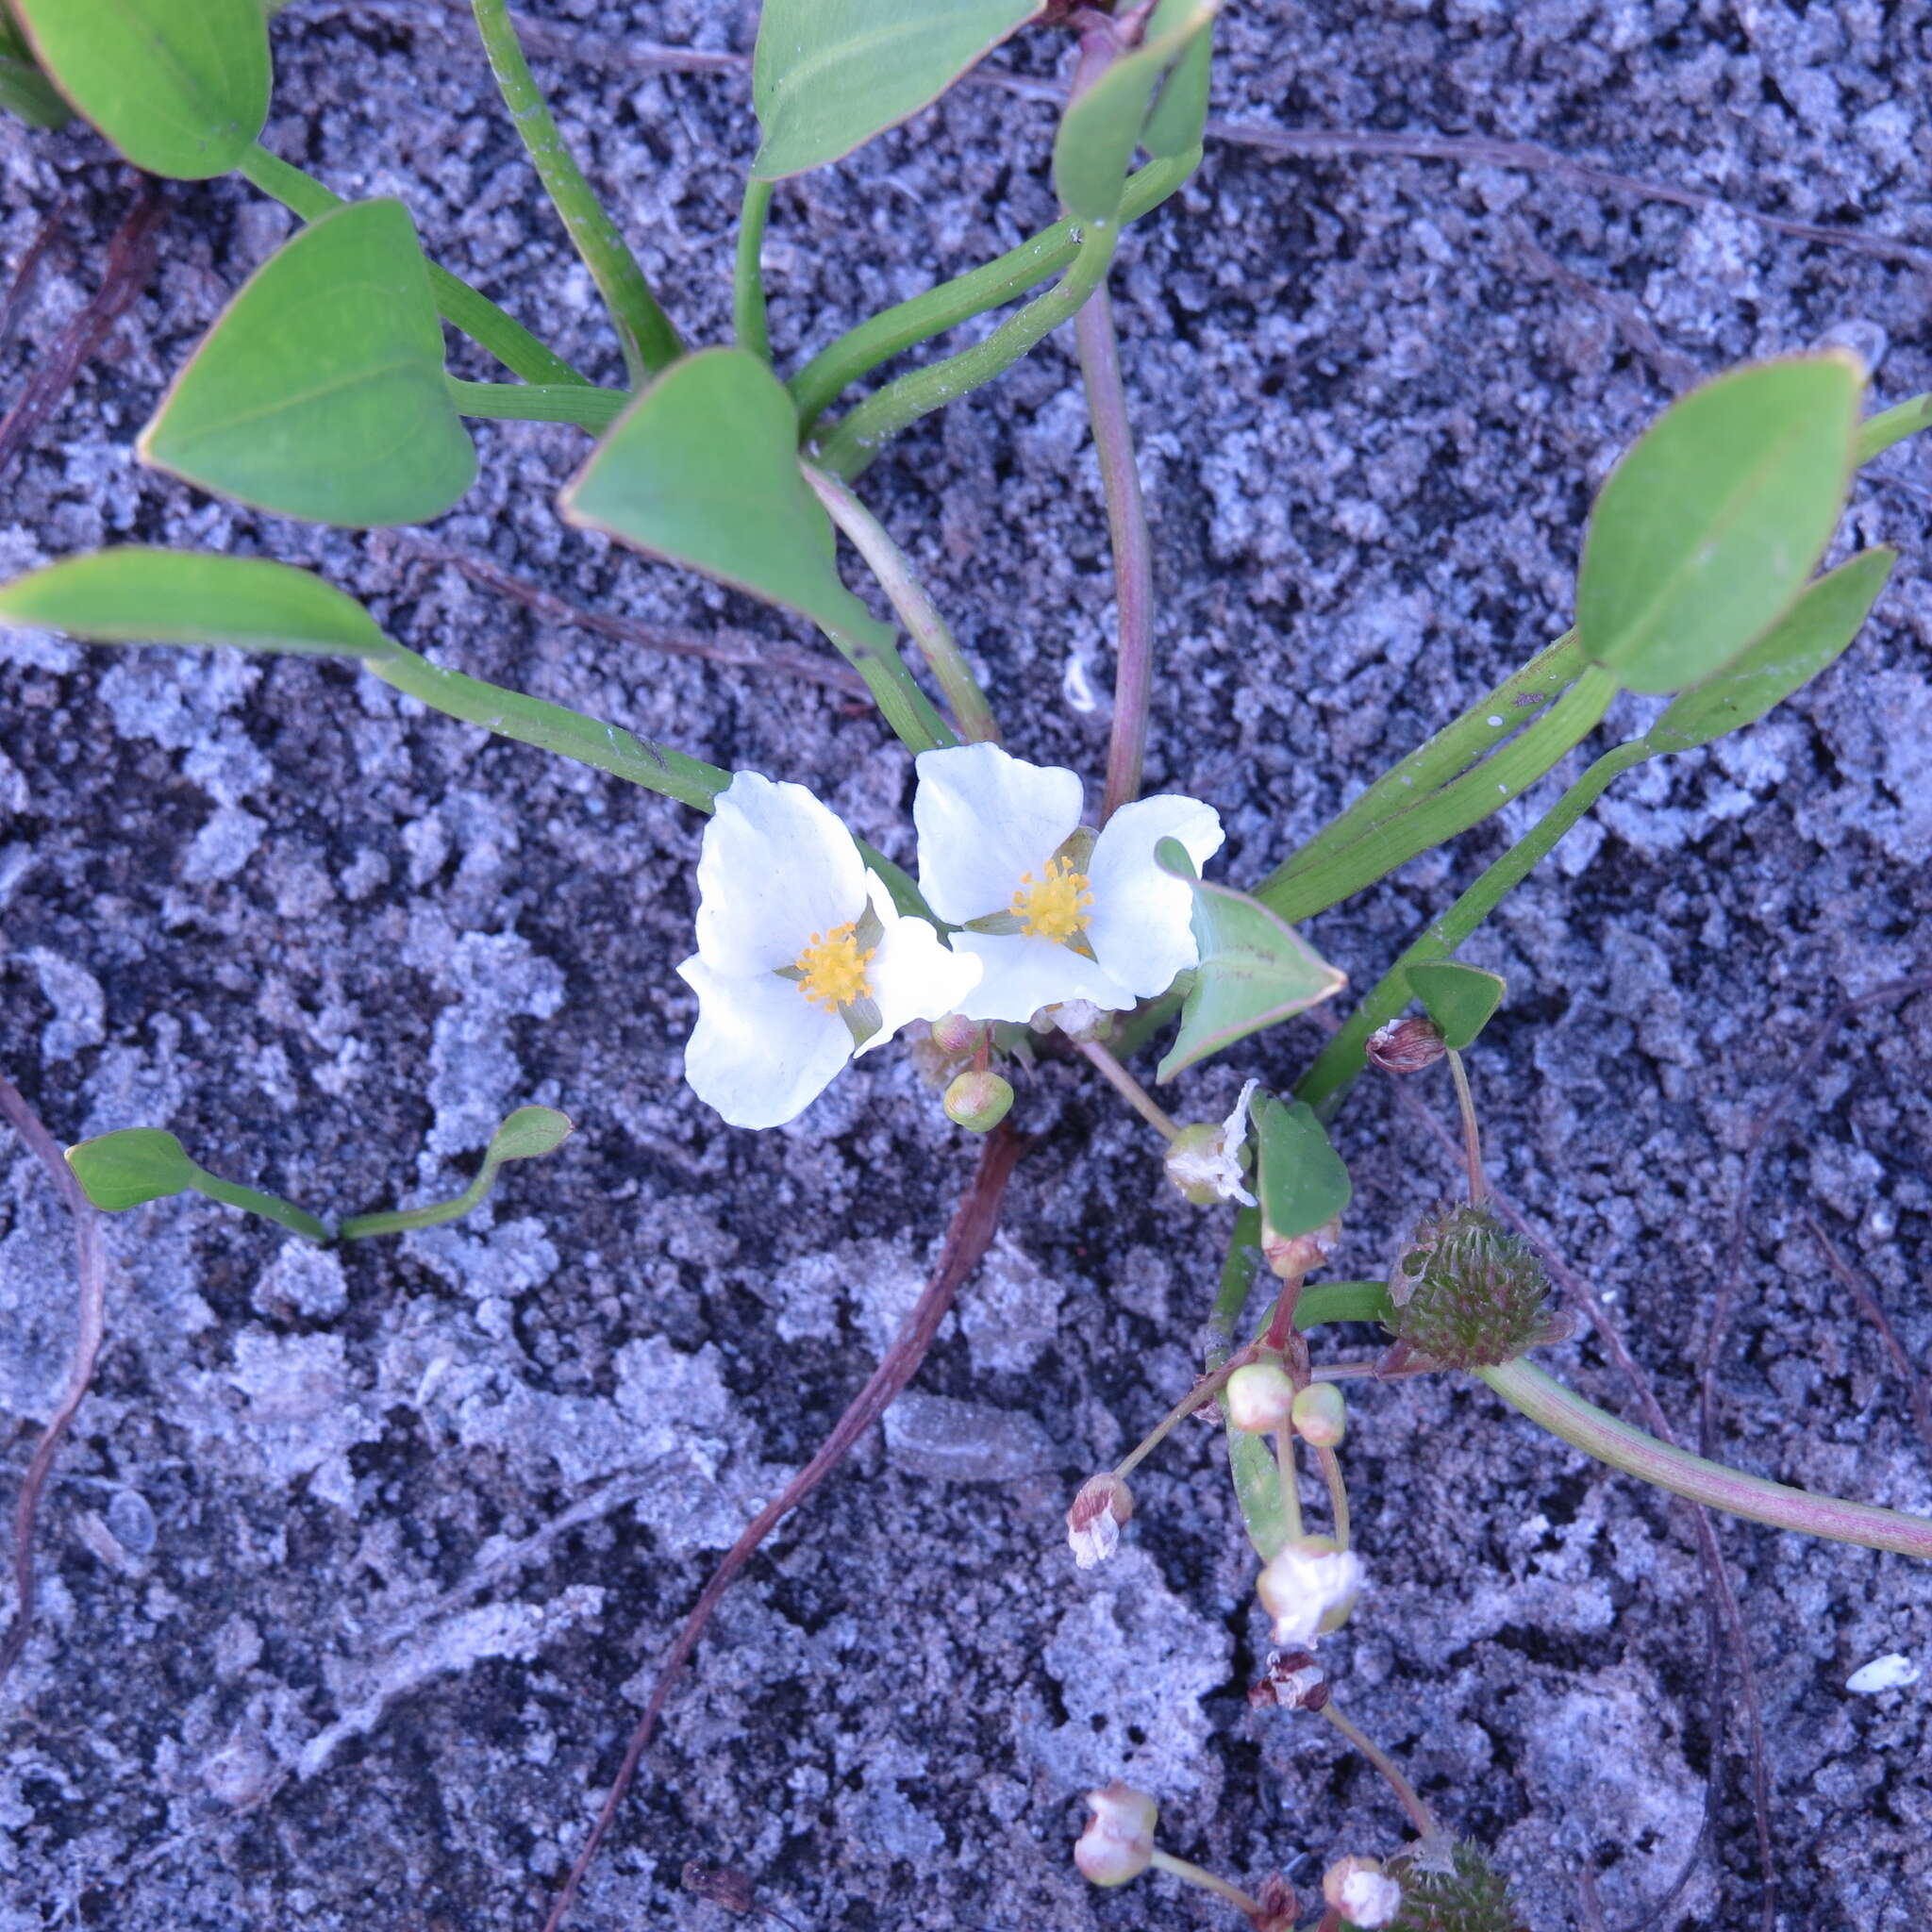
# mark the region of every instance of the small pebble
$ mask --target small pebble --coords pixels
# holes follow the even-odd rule
[[[1918,1682],[1922,1674],[1921,1667],[1902,1654],[1892,1653],[1876,1658],[1855,1671],[1846,1680],[1846,1690],[1858,1694],[1875,1694],[1887,1690],[1907,1687]]]

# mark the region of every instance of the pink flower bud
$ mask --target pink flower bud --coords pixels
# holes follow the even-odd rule
[[[1370,1063],[1390,1074],[1406,1074],[1423,1070],[1443,1058],[1446,1049],[1442,1034],[1433,1021],[1419,1015],[1390,1022],[1371,1035],[1363,1049]]]
[[[1157,1800],[1117,1780],[1104,1789],[1087,1794],[1093,1813],[1074,1847],[1074,1860],[1082,1874],[1094,1884],[1107,1887],[1122,1885],[1141,1874],[1150,1865],[1154,1849],[1153,1836],[1158,1818]]]
[[[979,1044],[984,1029],[984,1023],[968,1019],[957,1013],[950,1013],[932,1023],[930,1036],[933,1044],[941,1054],[956,1058],[973,1051]]]
[[[1068,1541],[1079,1568],[1088,1569],[1111,1557],[1118,1548],[1120,1527],[1132,1517],[1134,1506],[1131,1491],[1124,1478],[1108,1471],[1091,1477],[1082,1487],[1067,1513]]]
[[[1247,1433],[1269,1433],[1288,1426],[1296,1399],[1295,1384],[1276,1362],[1256,1361],[1234,1370],[1226,1384],[1227,1416],[1231,1426]]]
[[[1296,1434],[1315,1447],[1332,1448],[1340,1444],[1344,1438],[1346,1424],[1346,1405],[1342,1391],[1335,1383],[1316,1382],[1297,1391],[1292,1407],[1291,1423]]]
[[[968,1070],[956,1076],[946,1090],[943,1106],[948,1116],[955,1124],[974,1133],[989,1132],[1004,1119],[1013,1104],[1014,1091],[1009,1082],[998,1074],[983,1070]]]

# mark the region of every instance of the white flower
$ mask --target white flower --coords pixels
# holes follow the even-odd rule
[[[871,1050],[913,1019],[934,1020],[956,1008],[979,978],[978,962],[949,953],[929,923],[899,915],[882,880],[865,866],[845,825],[803,787],[741,772],[720,796],[704,834],[698,868],[697,953],[676,969],[698,995],[699,1017],[686,1051],[686,1077],[695,1091],[733,1125],[758,1128],[788,1123],[817,1096],[854,1054]]]
[[[1362,1566],[1353,1552],[1342,1552],[1326,1537],[1307,1537],[1288,1543],[1263,1569],[1257,1588],[1263,1607],[1273,1621],[1273,1642],[1283,1647],[1310,1649],[1321,1636],[1339,1628],[1346,1620],[1365,1579]]]
[[[1370,1932],[1391,1925],[1402,1908],[1402,1891],[1399,1883],[1386,1874],[1377,1859],[1351,1856],[1334,1863],[1324,1875],[1323,1888],[1324,1899],[1362,1932]]]
[[[1082,786],[1072,770],[1026,764],[990,743],[923,752],[914,806],[922,891],[940,918],[967,929],[952,935],[953,949],[984,961],[984,977],[958,1008],[970,1018],[1023,1022],[1043,1008],[1083,1000],[1106,1011],[1121,1010],[1163,991],[1197,960],[1189,886],[1161,871],[1153,854],[1161,838],[1176,838],[1199,868],[1224,840],[1217,813],[1201,802],[1175,795],[1154,796],[1121,808],[1096,836],[1081,827]]]
[[[1119,1547],[1121,1526],[1131,1518],[1135,1507],[1131,1491],[1123,1476],[1105,1472],[1087,1480],[1067,1513],[1068,1542],[1079,1569],[1088,1570],[1111,1557]]]
[[[1250,1207],[1257,1205],[1256,1197],[1244,1185],[1242,1157],[1249,1116],[1249,1102],[1259,1082],[1251,1078],[1243,1084],[1232,1112],[1218,1128],[1204,1123],[1187,1128],[1172,1142],[1164,1161],[1167,1174],[1189,1200],[1198,1206],[1208,1206],[1218,1199]]]

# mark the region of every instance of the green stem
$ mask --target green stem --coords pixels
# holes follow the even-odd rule
[[[507,0],[473,0],[474,16],[502,97],[541,183],[598,289],[620,338],[630,386],[635,388],[683,353],[679,337],[655,298],[640,266],[616,225],[597,199],[565,144],[525,61],[509,18]]]
[[[829,641],[861,677],[888,725],[914,754],[958,743],[957,737],[912,677],[888,627],[874,625],[884,640],[884,649],[860,631],[832,623],[822,615],[813,619]]]
[[[314,1216],[279,1196],[225,1180],[197,1167],[194,1189],[205,1196],[272,1221],[316,1242],[325,1244],[331,1239],[325,1224]]]
[[[1286,1525],[1288,1541],[1302,1541],[1305,1532],[1299,1494],[1295,1434],[1291,1428],[1283,1428],[1274,1433],[1274,1454],[1280,1491],[1282,1519]]]
[[[802,472],[837,526],[850,540],[873,572],[938,680],[966,741],[999,741],[999,734],[987,699],[959,649],[952,632],[891,537],[852,491],[833,477],[805,463]]]
[[[1329,1118],[1363,1067],[1365,1043],[1370,1035],[1408,1005],[1407,969],[1416,962],[1449,958],[1491,915],[1501,901],[1555,845],[1620,774],[1655,754],[1644,741],[1632,741],[1601,756],[1524,838],[1491,865],[1440,918],[1430,924],[1383,975],[1351,1017],[1330,1040],[1296,1090],[1297,1096]]]
[[[849,482],[856,480],[888,441],[912,423],[990,381],[1032,350],[1047,334],[1074,316],[1104,278],[1118,242],[1120,223],[1090,223],[1070,266],[1060,281],[994,330],[985,341],[894,380],[865,400],[815,442],[817,465]]]
[[[1332,1697],[1321,1707],[1321,1713],[1374,1767],[1389,1784],[1421,1837],[1431,1840],[1440,1837],[1440,1827],[1428,1807],[1391,1757],[1365,1735],[1354,1723],[1339,1711]]]
[[[1539,710],[1571,685],[1587,663],[1574,630],[1557,640],[1418,748],[1386,771],[1365,792],[1274,870],[1264,884],[1285,882],[1337,856],[1368,831],[1393,819],[1478,762],[1528,714]]]
[[[1466,1067],[1460,1053],[1452,1049],[1446,1055],[1457,1098],[1463,1136],[1469,1192],[1472,1205],[1480,1205],[1486,1196],[1482,1161],[1479,1128]]]
[[[1861,466],[1903,440],[1932,425],[1932,393],[1922,393],[1868,419],[1860,425],[1855,445],[1855,463]]]
[[[1198,1865],[1156,1848],[1151,1855],[1151,1867],[1222,1897],[1258,1924],[1264,1909],[1257,1900],[1238,1887]]]
[[[1211,1374],[1226,1363],[1234,1349],[1237,1327],[1254,1284],[1251,1256],[1258,1251],[1261,1236],[1259,1208],[1243,1208],[1233,1224],[1214,1301],[1207,1324],[1209,1341],[1206,1355],[1206,1369]]]
[[[1114,703],[1100,824],[1136,797],[1140,790],[1151,704],[1154,607],[1151,550],[1140,477],[1128,416],[1110,299],[1103,281],[1074,319],[1078,354],[1106,501],[1115,572],[1117,627]]]
[[[761,253],[774,182],[754,178],[747,180],[742,199],[736,251],[734,288],[734,324],[737,345],[771,362],[767,300],[762,278]]]
[[[1115,1468],[1113,1474],[1117,1476],[1126,1476],[1186,1418],[1198,1410],[1205,1402],[1218,1394],[1236,1366],[1230,1363],[1202,1377],[1190,1391]]]
[[[1176,1125],[1107,1047],[1096,1041],[1077,1041],[1078,1049],[1141,1118],[1167,1141],[1172,1141],[1180,1131]]]
[[[1339,1457],[1332,1447],[1318,1445],[1314,1450],[1329,1493],[1335,1539],[1341,1550],[1346,1552],[1351,1544],[1351,1518],[1348,1499]]]
[[[485,296],[432,261],[428,266],[431,290],[441,314],[527,383],[588,385],[588,379]],[[257,189],[287,207],[304,222],[313,222],[345,203],[338,195],[300,169],[269,153],[257,142],[244,157],[238,171]]]
[[[574,384],[517,385],[475,382],[445,375],[447,389],[460,414],[476,418],[568,423],[601,437],[633,398],[628,391]]]
[[[991,262],[873,316],[814,356],[789,382],[803,425],[808,430],[843,390],[895,356],[983,313],[1015,300],[1071,263],[1079,246],[1077,225],[1064,219]],[[1175,192],[1199,164],[1199,149],[1184,157],[1151,162],[1128,177],[1119,220],[1124,224],[1143,216]]]
[[[1617,1419],[1557,1382],[1524,1357],[1474,1372],[1490,1388],[1531,1421],[1598,1460],[1701,1505],[1771,1525],[1866,1547],[1932,1559],[1932,1521],[1900,1511],[1804,1491],[1739,1472],[1670,1445]]]

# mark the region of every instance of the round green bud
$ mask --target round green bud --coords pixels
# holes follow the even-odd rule
[[[1295,1432],[1305,1441],[1317,1447],[1334,1448],[1343,1441],[1346,1425],[1346,1406],[1342,1391],[1335,1383],[1316,1382],[1299,1391],[1293,1400],[1291,1420]]]
[[[946,1114],[955,1124],[974,1133],[986,1133],[997,1125],[1010,1110],[1015,1094],[1010,1083],[999,1074],[986,1070],[968,1070],[956,1076],[946,1090],[943,1102]]]

